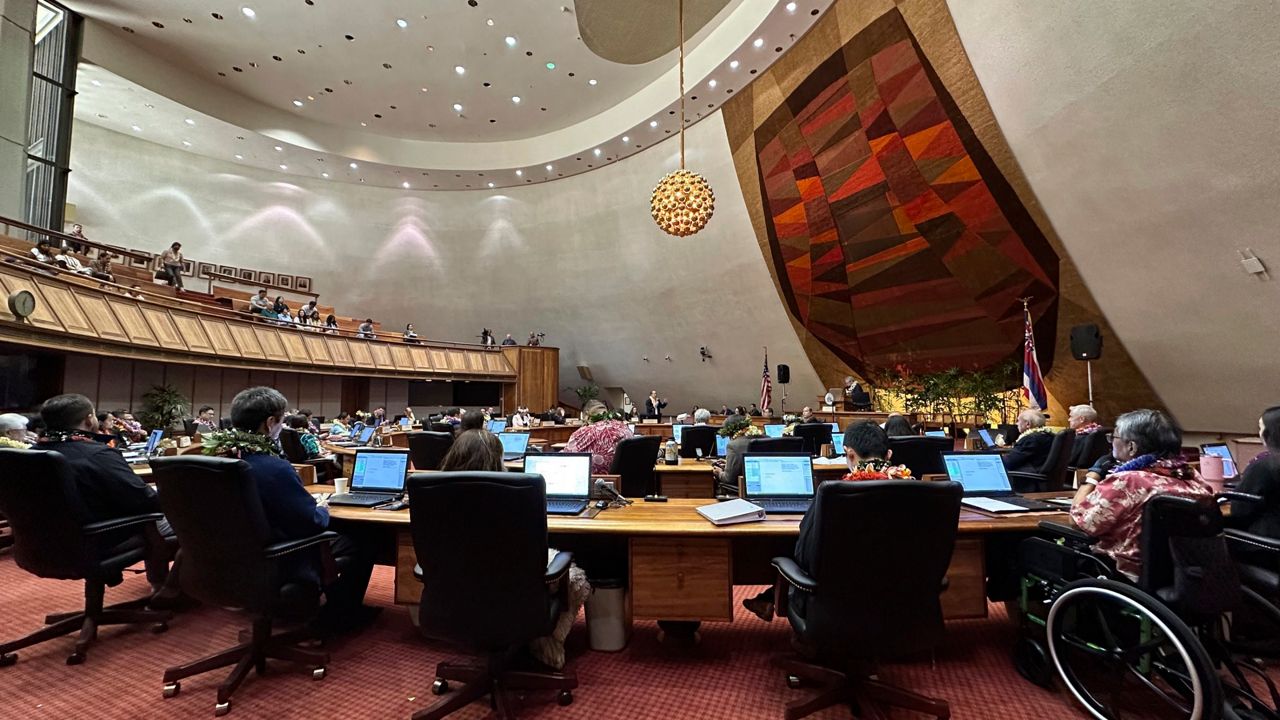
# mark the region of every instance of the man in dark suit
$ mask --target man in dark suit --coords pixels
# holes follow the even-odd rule
[[[47,429],[37,448],[61,453],[72,466],[81,501],[90,521],[99,522],[118,518],[161,512],[156,491],[140,478],[118,450],[99,441],[97,416],[93,404],[87,397],[77,394],[64,394],[49,399],[41,406],[40,413]],[[146,536],[149,552],[145,562],[147,578],[154,590],[159,591],[169,574],[169,563],[176,547],[174,534],[166,520],[157,522],[156,533],[147,532]],[[119,540],[128,540],[134,531],[130,531]]]
[[[1003,455],[1002,459],[1007,471],[1017,471],[1038,472],[1048,457],[1053,441],[1054,433],[1045,427],[1045,417],[1038,409],[1028,408],[1019,413],[1017,424],[1019,435],[1011,450]]]
[[[650,395],[645,402],[647,416],[660,419],[662,409],[666,407],[668,403],[665,399],[659,399],[656,390],[652,390]]]

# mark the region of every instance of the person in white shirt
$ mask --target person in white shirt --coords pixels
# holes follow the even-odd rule
[[[267,296],[267,289],[260,289],[257,294],[250,298],[250,313],[261,315],[272,308],[272,303]]]
[[[512,417],[511,428],[526,428],[531,426],[528,407],[519,407],[516,412]]]
[[[92,273],[92,269],[81,264],[77,258],[68,252],[64,252],[55,256],[55,262],[61,265],[70,271],[80,274],[89,275]]]
[[[160,262],[168,277],[168,284],[180,291],[183,290],[182,272],[184,265],[184,259],[181,250],[181,242],[174,242],[169,249],[164,250],[160,256]]]
[[[31,253],[35,259],[41,262],[51,264],[55,263],[56,252],[51,243],[47,240],[40,240],[35,247],[31,249]]]
[[[418,335],[414,329],[414,325],[410,323],[406,325],[403,335],[404,342],[414,344],[418,344]]]
[[[357,337],[363,339],[375,339],[373,322],[371,318],[368,318],[358,326],[358,333]]]

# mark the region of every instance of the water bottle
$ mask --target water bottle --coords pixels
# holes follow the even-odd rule
[[[670,465],[678,465],[678,457],[677,446],[674,439],[667,441],[665,447],[665,464]]]

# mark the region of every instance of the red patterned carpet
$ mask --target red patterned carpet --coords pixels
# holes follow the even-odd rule
[[[807,691],[790,691],[769,661],[789,648],[785,622],[765,624],[740,610],[735,623],[704,625],[702,643],[694,648],[671,648],[658,643],[656,625],[639,622],[628,649],[616,654],[589,652],[582,621],[569,638],[571,662],[581,681],[572,706],[559,708],[552,693],[529,696],[522,717],[567,720],[610,718],[690,720],[781,718],[784,704]],[[21,652],[18,664],[0,670],[0,719],[50,718],[60,720],[212,717],[216,686],[223,678],[222,670],[184,681],[180,696],[166,701],[160,695],[163,668],[234,644],[243,623],[231,613],[202,608],[178,616],[164,635],[153,635],[144,629],[107,628],[81,667],[63,664],[73,642],[63,638]],[[434,698],[428,692],[435,663],[454,654],[421,640],[404,609],[391,608],[392,569],[378,567],[367,600],[388,607],[373,628],[334,647],[328,678],[318,682],[284,664],[264,678],[251,677],[233,700],[232,719],[407,718]],[[1084,717],[1065,699],[1031,685],[1016,675],[1007,658],[1014,631],[994,605],[990,620],[951,623],[949,639],[938,654],[936,668],[926,661],[884,668],[886,678],[925,693],[949,699],[954,719],[1012,720]],[[0,554],[0,638],[11,639],[36,628],[47,610],[74,610],[83,597],[78,583],[35,579],[18,569],[11,556]],[[128,599],[145,591],[143,578],[133,575],[121,586],[108,591],[108,603]],[[489,717],[487,705],[479,703],[456,715],[461,720]],[[825,720],[850,717],[846,709],[834,709],[814,717]]]

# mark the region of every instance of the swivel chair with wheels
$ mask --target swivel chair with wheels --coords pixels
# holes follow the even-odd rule
[[[1110,452],[1111,448],[1110,443],[1106,440],[1109,430],[1102,428],[1081,436],[1076,436],[1068,467],[1088,469],[1099,459]]]
[[[452,432],[423,431],[414,431],[407,434],[411,461],[416,471],[438,470],[444,458],[454,442],[454,436]]]
[[[657,493],[657,481],[654,469],[663,438],[656,436],[638,436],[622,440],[618,443],[608,474],[620,475],[619,492],[627,497],[641,497]]]
[[[439,421],[434,421],[429,424],[430,431],[435,432],[454,434],[456,428],[451,423]]]
[[[125,569],[145,559],[149,532],[151,542],[160,541],[155,523],[164,517],[159,512],[90,523],[79,495],[72,466],[59,452],[36,450],[0,449],[0,509],[7,517],[12,530],[13,554],[19,567],[41,578],[84,581],[85,604],[83,611],[48,614],[45,627],[21,639],[0,644],[0,667],[14,664],[18,657],[15,651],[80,630],[68,666],[82,663],[101,625],[154,623],[153,632],[164,632],[171,613],[145,610],[151,596],[104,607],[106,587],[122,584]]]
[[[336,461],[326,457],[309,458],[306,451],[301,442],[301,434],[293,428],[282,428],[279,437],[280,445],[284,455],[291,464],[315,466],[317,483],[332,483],[334,478],[340,475],[341,471]]]
[[[1066,430],[1055,434],[1048,454],[1044,462],[1036,472],[1020,471],[1010,471],[1008,474],[1012,488],[1018,493],[1035,492],[1049,492],[1069,487],[1068,481],[1068,466],[1072,456],[1074,444],[1076,437],[1074,431]]]
[[[762,453],[794,454],[804,452],[804,438],[794,437],[781,437],[777,438],[763,437],[752,438],[747,445],[746,452],[755,454]]]
[[[568,576],[572,555],[561,551],[548,563],[545,483],[541,476],[521,473],[452,472],[415,474],[409,478],[410,528],[418,561],[417,573],[424,584],[419,607],[420,629],[426,637],[465,646],[485,658],[478,663],[439,662],[432,693],[443,696],[450,691],[450,681],[465,683],[458,692],[413,715],[414,720],[439,720],[488,694],[499,718],[514,717],[513,690],[557,690],[560,705],[569,705],[578,680],[573,673],[522,671],[516,665],[517,655],[532,640],[550,634],[563,608],[568,607]],[[492,517],[503,517],[501,524],[486,521]]]
[[[819,455],[822,446],[832,444],[832,429],[830,425],[825,423],[802,423],[796,425],[793,430],[793,436],[802,439],[804,444],[803,451],[813,456]]]
[[[684,428],[680,441],[679,456],[683,458],[709,458],[713,456],[716,446],[716,436],[719,428],[711,426],[689,426]]]
[[[205,658],[166,669],[163,678],[165,698],[173,697],[181,690],[180,680],[233,664],[234,668],[217,692],[216,715],[224,715],[231,710],[231,698],[251,670],[264,675],[268,659],[278,659],[310,666],[314,680],[325,677],[329,654],[297,646],[311,637],[304,624],[319,610],[322,583],[337,574],[328,550],[337,533],[322,532],[306,537],[274,543],[249,465],[237,459],[195,456],[155,458],[151,463],[161,505],[182,546],[181,589],[189,595],[212,606],[237,609],[251,617],[252,628],[246,641]],[[273,635],[273,626],[284,620],[296,621],[301,627]],[[312,569],[318,564],[324,571],[318,574]]]
[[[945,465],[940,453],[954,449],[954,440],[948,437],[912,436],[889,436],[888,448],[892,451],[891,462],[904,465],[911,470],[913,477],[920,478],[929,474],[942,474],[946,472]]]
[[[779,576],[775,589],[776,612],[790,621],[801,656],[782,659],[778,663],[788,674],[788,685],[794,688],[807,681],[820,684],[819,694],[786,705],[786,720],[796,720],[837,704],[850,704],[861,718],[864,704],[893,706],[941,718],[950,718],[949,704],[890,685],[875,677],[877,661],[932,651],[944,633],[940,596],[946,589],[946,576],[955,542],[963,487],[953,482],[869,481],[852,483],[823,483],[818,489],[813,507],[812,548],[807,570],[789,556],[772,559]],[[913,528],[912,542],[896,541],[905,525]]]

